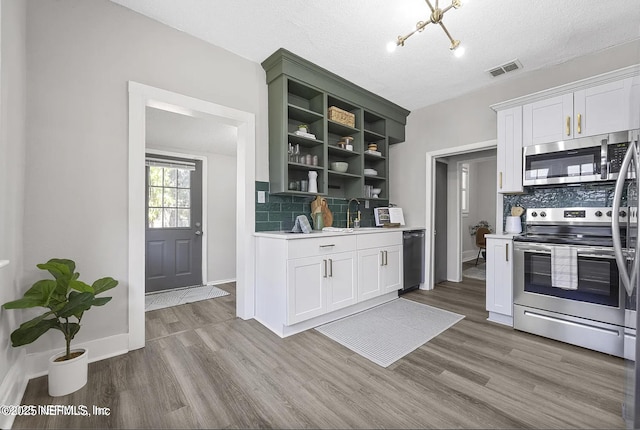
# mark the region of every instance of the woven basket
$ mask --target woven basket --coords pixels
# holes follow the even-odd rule
[[[355,127],[355,116],[354,114],[334,106],[331,106],[328,110],[328,114],[329,120],[334,121],[347,126],[351,127]]]

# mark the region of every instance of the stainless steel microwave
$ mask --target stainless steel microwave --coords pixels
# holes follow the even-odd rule
[[[638,130],[633,130],[564,141],[528,146],[523,149],[523,186],[529,186],[562,184],[616,180],[625,155],[630,142],[638,138]],[[629,178],[635,177],[635,172],[630,172]]]

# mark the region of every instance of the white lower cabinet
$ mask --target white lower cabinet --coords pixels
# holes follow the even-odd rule
[[[256,319],[276,333],[283,337],[340,317],[372,307],[397,297],[397,290],[402,288],[403,274],[402,231],[378,233],[354,234],[344,236],[320,236],[288,240],[269,237],[258,237],[257,243],[256,304]]]
[[[397,236],[390,234],[380,237],[368,237],[364,238],[358,242],[358,277],[359,281],[358,294],[358,300],[366,300],[392,291],[396,291],[402,288],[403,282],[403,273],[402,266],[403,262],[402,247],[402,235],[400,232]],[[359,249],[366,247],[368,249]]]
[[[513,317],[513,282],[512,277],[513,271],[512,267],[513,257],[513,243],[511,235],[505,238],[486,236],[486,250],[487,254],[486,267],[486,308],[489,313],[488,320],[508,325],[512,325]]]
[[[309,257],[288,260],[287,292],[288,314],[287,321],[289,325],[315,317],[356,303],[356,281],[355,252],[345,252],[336,254],[330,254],[320,257]]]

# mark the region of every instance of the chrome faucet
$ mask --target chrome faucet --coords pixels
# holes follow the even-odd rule
[[[357,212],[357,208],[358,208],[360,203],[358,199],[354,198],[351,198],[348,203],[347,212],[347,220],[346,227],[349,228],[350,228],[350,224],[352,221],[351,222],[350,210],[351,202],[354,201],[355,201],[357,205],[356,208],[356,214]]]

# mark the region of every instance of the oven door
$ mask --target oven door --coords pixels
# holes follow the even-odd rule
[[[613,248],[566,245],[577,249],[578,261],[577,280],[577,290],[568,290],[552,286],[552,275],[551,252],[553,245],[538,243],[514,242],[514,303],[521,305],[591,320],[623,326],[626,293],[620,282],[619,274],[614,254]]]

